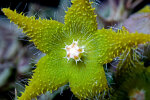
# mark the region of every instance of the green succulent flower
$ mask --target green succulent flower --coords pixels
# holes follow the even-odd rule
[[[132,46],[137,47],[137,45],[141,43],[145,43],[150,40],[150,35],[137,33],[131,34],[124,29],[116,32],[111,29],[104,29],[98,30],[97,27],[96,16],[89,0],[73,0],[72,2],[73,4],[66,13],[64,24],[54,20],[40,19],[36,19],[33,17],[27,17],[21,14],[19,14],[15,11],[13,11],[8,8],[3,8],[2,10],[8,18],[20,27],[31,39],[37,47],[37,48],[47,55],[42,57],[37,64],[37,68],[35,69],[33,75],[31,80],[30,78],[29,86],[26,86],[25,90],[21,97],[19,97],[19,100],[30,100],[31,98],[35,98],[39,95],[47,91],[51,91],[51,92],[68,83],[74,95],[80,99],[86,99],[92,98],[98,95],[104,91],[108,89],[105,73],[102,65],[108,63],[118,56],[126,50],[130,50]]]

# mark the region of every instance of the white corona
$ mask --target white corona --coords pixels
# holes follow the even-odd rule
[[[65,58],[69,59],[67,60],[74,59],[76,61],[76,65],[78,61],[81,61],[81,56],[84,51],[84,47],[79,47],[78,45],[78,41],[74,41],[73,39],[73,43],[70,45],[66,45],[64,49],[65,49],[67,54]]]

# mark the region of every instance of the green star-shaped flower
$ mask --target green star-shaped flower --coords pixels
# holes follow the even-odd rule
[[[79,99],[92,98],[102,92],[108,88],[104,70],[103,69],[103,64],[110,62],[114,58],[118,56],[122,53],[128,51],[131,47],[136,46],[141,43],[146,43],[144,42],[150,41],[150,35],[140,34],[137,33],[133,34],[129,34],[127,30],[115,32],[111,29],[104,29],[98,30],[97,28],[96,15],[94,14],[94,10],[88,0],[73,0],[72,3],[73,3],[72,7],[68,9],[66,13],[65,20],[64,24],[53,20],[39,19],[37,20],[33,17],[27,17],[21,14],[16,13],[16,11],[13,11],[7,8],[2,9],[6,16],[12,21],[20,27],[32,40],[39,50],[40,50],[46,54],[46,56],[42,57],[38,63],[33,76],[29,83],[29,86],[26,86],[25,90],[21,97],[19,97],[19,100],[29,100],[47,91],[53,91],[69,82],[70,87],[75,96],[79,98]]]

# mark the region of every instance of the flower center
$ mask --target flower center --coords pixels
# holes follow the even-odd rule
[[[81,59],[81,55],[84,51],[83,47],[79,47],[78,45],[78,41],[74,41],[73,39],[73,43],[70,45],[66,45],[65,48],[67,54],[66,57],[69,61],[71,58],[75,60],[76,61],[76,65],[78,61],[81,61],[80,57]]]

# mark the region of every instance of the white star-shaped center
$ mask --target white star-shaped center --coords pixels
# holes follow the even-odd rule
[[[81,55],[84,51],[84,47],[79,47],[78,45],[78,41],[74,41],[73,39],[73,43],[70,45],[66,45],[65,48],[67,54],[65,58],[67,58],[69,61],[71,58],[73,59],[77,62],[76,63],[79,61],[81,61]]]

